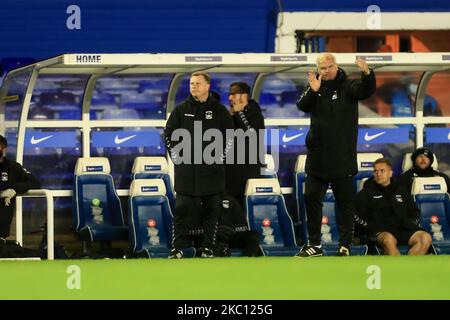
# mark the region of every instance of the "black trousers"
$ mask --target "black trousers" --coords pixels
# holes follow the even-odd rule
[[[222,194],[218,194],[203,196],[199,197],[179,194],[178,193],[176,199],[175,214],[173,219],[172,242],[172,247],[180,249],[191,246],[191,238],[188,232],[192,225],[198,225],[195,221],[199,218],[199,224],[203,230],[203,237],[201,241],[201,247],[210,249],[214,248],[217,234],[218,220],[221,214]],[[199,201],[203,206],[198,206]]]
[[[233,235],[229,241],[229,248],[238,248],[242,249],[242,256],[255,257],[260,255],[260,249],[259,244],[260,242],[259,233],[255,231],[251,230],[249,231],[245,231],[237,232]]]
[[[1,198],[0,201],[0,237],[3,238],[7,238],[10,234],[10,228],[14,214],[15,205],[12,203],[7,208],[4,204],[4,198]]]
[[[326,181],[310,175],[308,175],[305,184],[305,203],[307,218],[308,237],[310,245],[321,245],[321,237],[322,211],[324,196],[330,183],[336,200],[336,220],[338,227],[340,237],[339,244],[348,247],[351,245],[353,234],[355,207],[355,198],[356,194],[354,188],[352,176]]]

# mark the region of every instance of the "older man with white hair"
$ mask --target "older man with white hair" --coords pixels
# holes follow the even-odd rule
[[[355,208],[355,191],[353,185],[353,177],[357,172],[356,149],[358,133],[358,101],[370,97],[376,90],[376,81],[374,73],[364,60],[359,59],[354,61],[361,72],[361,79],[353,80],[348,79],[345,72],[339,67],[333,54],[324,52],[317,57],[317,73],[310,71],[308,75],[309,85],[297,101],[298,108],[306,113],[310,113],[311,121],[310,129],[306,138],[306,144],[307,148],[305,198],[309,242],[297,256],[301,257],[322,256],[321,239],[322,204],[327,189],[330,184],[333,190],[337,206],[337,218],[340,234],[338,256],[349,256],[353,233],[353,224]]]

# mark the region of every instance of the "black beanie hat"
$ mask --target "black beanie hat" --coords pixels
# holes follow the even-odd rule
[[[423,147],[421,148],[419,148],[412,153],[411,158],[412,161],[414,166],[416,158],[420,155],[422,154],[429,158],[430,160],[430,166],[431,166],[434,160],[434,156],[432,151],[430,149]]]

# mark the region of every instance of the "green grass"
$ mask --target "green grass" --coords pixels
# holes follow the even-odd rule
[[[450,256],[395,257],[369,256],[347,258],[329,257],[302,259],[290,257],[191,259],[175,260],[161,259],[135,260],[75,260],[53,261],[0,261],[0,299],[184,299],[199,299],[203,300],[218,299],[296,299],[450,299]],[[371,264],[380,267],[380,289],[367,289],[367,280],[372,275],[367,273],[367,269]],[[67,289],[67,281],[73,279],[67,271],[70,265],[80,266],[80,289]]]

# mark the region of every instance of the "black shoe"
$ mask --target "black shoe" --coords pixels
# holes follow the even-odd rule
[[[308,246],[304,246],[300,252],[296,254],[296,257],[316,257],[323,256],[323,252],[322,248],[317,247],[312,245],[306,245]]]
[[[179,259],[183,258],[183,252],[181,250],[174,248],[170,251],[170,253],[168,257],[170,259]]]
[[[214,254],[212,250],[208,248],[202,248],[201,251],[201,258],[213,258],[214,256]]]
[[[345,246],[339,246],[338,253],[337,251],[337,256],[350,256],[350,248]]]

